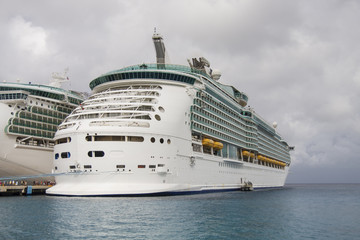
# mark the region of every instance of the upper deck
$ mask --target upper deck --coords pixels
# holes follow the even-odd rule
[[[0,82],[0,94],[2,93],[6,94],[0,98],[1,99],[5,99],[9,95],[11,91],[19,91],[26,92],[32,95],[48,98],[60,101],[66,101],[67,98],[70,103],[77,105],[83,101],[83,97],[78,93],[71,91],[66,90],[59,88],[45,85],[35,84],[16,83],[8,82]]]

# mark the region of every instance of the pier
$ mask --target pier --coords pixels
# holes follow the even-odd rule
[[[11,185],[7,186],[0,186],[0,196],[19,196],[34,195],[45,194],[46,189],[47,189],[53,186],[51,185],[20,185],[18,186],[14,185]]]

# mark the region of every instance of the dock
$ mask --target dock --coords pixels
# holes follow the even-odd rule
[[[36,195],[45,194],[46,189],[47,189],[53,186],[51,185],[18,185],[20,186],[14,185],[11,185],[7,186],[0,186],[0,196],[19,196]]]

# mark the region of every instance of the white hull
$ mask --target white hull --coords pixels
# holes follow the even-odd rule
[[[11,116],[11,109],[4,103],[0,103],[0,112],[2,113],[2,117],[0,121],[0,177],[25,176],[29,176],[46,174],[50,174],[52,169],[52,163],[51,161],[53,153],[53,149],[41,147],[23,145],[16,142],[16,136],[10,135],[4,133],[4,129],[8,121]]]
[[[56,176],[56,185],[47,190],[47,194],[54,195],[77,196],[124,195],[167,194],[181,194],[212,191],[223,191],[240,189],[246,182],[250,181],[254,188],[266,188],[283,187],[288,173],[288,166],[284,169],[278,169],[247,162],[232,160],[206,154],[193,152],[191,148],[191,141],[171,137],[171,144],[151,143],[149,139],[155,135],[141,135],[145,138],[143,143],[108,143],[104,145],[97,145],[96,149],[102,149],[106,152],[114,152],[101,159],[92,160],[86,156],[86,152],[94,146],[84,146],[83,139],[87,136],[83,134],[72,135],[72,145],[65,144],[56,146],[56,152],[69,151],[73,154],[70,159],[63,162],[65,166],[61,168],[61,160],[55,160],[55,166],[62,169],[69,169],[69,165],[75,166],[76,168]],[[125,168],[115,169],[118,164],[125,165]],[[91,164],[91,171],[83,167]],[[139,168],[138,165],[145,165],[145,168]],[[156,165],[156,168],[149,168],[150,165]],[[158,167],[158,164],[164,164],[164,167]]]
[[[219,173],[205,179],[198,183],[192,183],[184,176],[176,176],[180,172],[173,172],[166,174],[160,174],[155,172],[141,173],[124,173],[120,172],[104,173],[70,173],[63,176],[58,176],[56,181],[62,182],[47,190],[47,194],[53,195],[76,196],[103,196],[107,195],[111,196],[122,195],[158,195],[198,193],[213,191],[219,191],[238,190],[245,186],[241,181],[241,176],[245,177],[242,179],[253,179],[253,189],[268,188],[276,188],[283,187],[287,172],[283,172],[280,177],[278,172],[270,172],[263,167],[255,168],[251,167],[243,169],[226,173]],[[192,174],[202,173],[193,169],[189,174],[190,179]],[[221,178],[223,180],[215,182],[217,178]],[[226,175],[236,175],[232,177]],[[138,179],[143,177],[143,181]]]

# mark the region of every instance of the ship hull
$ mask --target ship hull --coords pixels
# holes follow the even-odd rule
[[[72,165],[72,169],[56,176],[56,185],[46,191],[48,195],[77,196],[116,196],[161,195],[206,193],[216,191],[231,191],[243,189],[249,181],[254,189],[261,188],[278,188],[283,187],[288,173],[288,166],[284,169],[278,169],[247,162],[230,159],[191,151],[187,146],[191,146],[191,141],[171,137],[172,144],[156,149],[149,139],[155,135],[148,135],[142,134],[145,143],[123,143],[117,146],[113,143],[109,143],[103,146],[97,144],[97,149],[102,149],[106,152],[112,152],[111,149],[117,149],[116,154],[110,154],[101,159],[91,160],[85,157],[81,159],[80,155],[93,147],[84,148],[85,144],[81,144],[86,135],[79,134],[72,137],[72,146],[78,151],[72,151],[72,147],[65,144],[56,148],[56,152],[69,151],[73,152],[71,159],[65,162],[68,167]],[[61,168],[61,161],[55,160],[55,166]],[[90,165],[91,168],[83,168]]]
[[[12,108],[8,108],[8,104],[0,103],[0,111],[3,117],[0,120],[0,143],[1,147],[0,150],[0,177],[13,177],[30,176],[47,174],[51,173],[52,167],[52,161],[51,163],[53,149],[39,146],[31,146],[20,143],[16,141],[17,136],[4,133],[4,129],[7,124],[9,119],[13,116],[10,112],[13,112]]]

